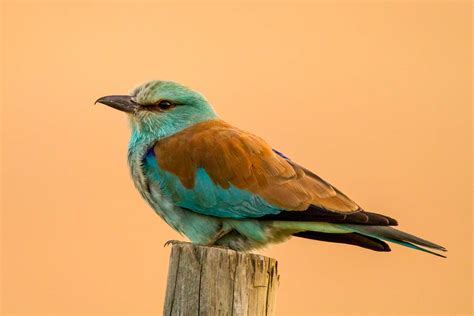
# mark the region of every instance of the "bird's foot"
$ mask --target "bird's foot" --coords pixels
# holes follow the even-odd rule
[[[226,245],[219,245],[212,243],[191,243],[193,244],[207,247],[211,247],[223,249],[232,250],[232,248]],[[181,244],[190,243],[188,242],[177,240],[167,240],[169,241],[165,242],[164,247],[170,246],[178,244]]]
[[[167,240],[169,241],[165,242],[164,247],[166,247],[170,245],[180,244],[181,243],[185,243],[184,241],[174,240]]]

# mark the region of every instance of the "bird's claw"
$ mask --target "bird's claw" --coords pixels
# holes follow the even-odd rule
[[[165,242],[164,247],[168,247],[167,246],[176,244],[183,243],[182,241],[176,240],[169,240]]]

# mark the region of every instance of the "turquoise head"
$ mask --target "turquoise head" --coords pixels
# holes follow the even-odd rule
[[[137,87],[128,95],[116,95],[106,96],[98,99],[95,103],[101,103],[122,111],[128,114],[129,119],[132,130],[132,140],[144,138],[149,139],[157,139],[169,136],[185,128],[200,122],[216,118],[217,116],[212,107],[203,95],[178,83],[171,81],[164,81],[154,80],[145,83]]]

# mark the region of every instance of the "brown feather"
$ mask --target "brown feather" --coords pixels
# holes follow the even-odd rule
[[[264,140],[256,136],[236,128],[220,120],[211,120],[196,124],[181,131],[156,143],[154,150],[159,166],[165,170],[177,175],[186,188],[194,188],[195,173],[199,167],[204,168],[214,183],[226,189],[231,185],[259,195],[275,206],[288,210],[306,210],[311,204],[333,211],[346,213],[360,211],[358,205],[331,185],[310,171],[276,154]]]

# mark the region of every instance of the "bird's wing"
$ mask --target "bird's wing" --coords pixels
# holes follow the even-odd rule
[[[277,220],[279,215],[292,219],[289,213],[302,215],[311,213],[325,217],[321,212],[328,212],[336,216],[347,218],[356,213],[364,213],[358,205],[334,187],[310,171],[298,165],[274,150],[261,138],[236,128],[220,120],[212,120],[196,124],[157,142],[145,161],[145,168],[159,170],[153,177],[160,183],[164,193],[171,197],[174,203],[180,206],[202,214],[224,217],[238,218],[270,216]]]

